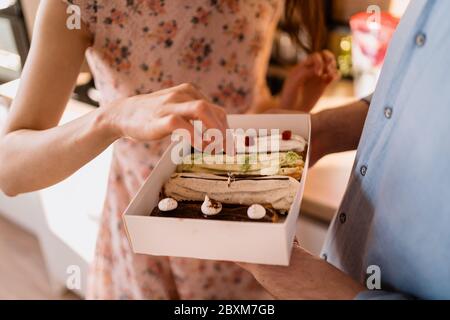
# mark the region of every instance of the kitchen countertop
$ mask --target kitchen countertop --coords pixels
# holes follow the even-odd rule
[[[346,188],[355,155],[355,151],[330,155],[320,160],[309,172],[306,184],[302,206],[302,211],[304,214],[327,223],[331,220],[339,205]],[[354,96],[352,82],[348,81],[340,81],[330,87],[314,109],[313,112],[317,112],[332,107],[338,106],[356,100]],[[74,100],[70,100],[63,118],[63,123],[65,119],[72,119],[78,115],[78,117],[93,109],[91,106]],[[0,96],[11,98],[15,96],[19,82],[17,80],[0,86]],[[2,112],[5,113],[4,107],[0,106],[0,122],[0,126],[2,121]]]

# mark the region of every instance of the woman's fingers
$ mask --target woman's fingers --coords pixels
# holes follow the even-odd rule
[[[225,111],[221,108],[207,102],[203,100],[195,100],[182,103],[174,104],[168,107],[166,112],[167,112],[181,116],[188,120],[199,120],[208,128],[218,128],[225,136],[225,132],[228,127],[226,119]]]
[[[183,102],[193,100],[198,100],[203,99],[207,100],[206,98],[194,84],[188,83],[185,83],[169,88],[159,90],[152,93],[141,95],[143,99],[149,98],[150,99],[161,98],[165,101],[174,103],[179,102]]]
[[[332,52],[328,51],[329,50],[323,50],[321,54],[323,58],[325,66],[324,75],[324,82],[325,80],[328,84],[329,83],[338,79],[339,77],[339,73],[337,69],[337,65],[336,60]]]
[[[319,52],[317,52],[310,55],[311,62],[310,62],[317,76],[322,76],[323,72],[324,74],[324,70],[325,64],[324,59],[321,53]]]
[[[155,103],[155,97],[159,102],[160,106],[155,114],[158,123],[153,127],[159,136],[162,132],[168,135],[172,131],[178,128],[188,129],[192,137],[196,134],[201,136],[204,132],[195,132],[195,129],[190,122],[190,120],[200,120],[204,126],[204,129],[219,129],[225,138],[228,126],[226,114],[222,108],[208,102],[207,99],[193,84],[186,83],[170,88],[161,90],[157,92],[148,95],[144,95],[139,99],[143,99],[143,104],[146,105],[146,98]]]
[[[295,66],[291,71],[288,78],[288,82],[294,85],[300,85],[314,77],[321,77],[324,73],[325,63],[321,53],[317,52],[308,56],[307,58]]]
[[[222,109],[208,103],[203,100],[196,100],[183,103],[169,105],[165,108],[171,113],[162,117],[161,126],[162,130],[168,134],[175,130],[180,128],[188,130],[191,139],[191,143],[195,148],[202,149],[206,147],[209,143],[205,140],[204,133],[206,129],[219,129],[223,140],[222,143],[222,149],[226,138],[226,130],[227,128],[226,115]],[[193,126],[190,120],[199,120],[203,123],[201,128]]]
[[[328,68],[336,68],[336,61],[335,57],[332,52],[328,50],[325,50],[321,52],[322,57],[325,64]]]
[[[177,129],[185,129],[189,132],[192,142],[197,141],[202,141],[203,132],[197,132],[190,120],[201,120],[203,124],[204,129],[219,129],[225,139],[228,126],[225,110],[213,104],[207,102],[205,96],[191,84],[183,84],[175,87],[158,91],[154,93],[132,97],[124,100],[118,105],[123,107],[121,107],[117,117],[122,135],[138,140],[142,140],[146,141],[160,139],[170,134]]]
[[[215,141],[215,143],[221,143],[221,147],[222,151],[226,145],[226,129],[228,129],[228,124],[226,114],[224,110],[220,107],[208,103],[203,100],[199,100],[197,101],[187,102],[182,105],[178,105],[174,111],[176,114],[177,112],[181,115],[190,119],[195,119],[199,120],[204,124],[203,131],[207,129],[216,129],[220,130],[222,141]],[[204,137],[202,146],[204,148],[209,144],[208,142],[212,137],[216,137],[215,135],[208,137]],[[196,132],[202,135],[205,132]],[[199,148],[199,145],[194,147]]]
[[[207,100],[205,96],[200,92],[199,88],[194,85],[195,84],[188,83],[184,83],[182,84],[177,86],[172,89],[174,89],[173,94],[172,92],[173,98],[170,100],[173,102],[182,102],[194,100],[203,100],[201,99]]]
[[[314,77],[316,74],[315,66],[309,62],[304,62],[306,63],[300,63],[292,69],[289,73],[288,77],[286,79],[286,83],[290,85],[289,86],[294,88],[299,86],[312,77]]]
[[[207,101],[209,100],[201,91],[199,87],[192,83],[186,83],[180,86],[181,90],[192,97],[192,99],[197,100],[203,100]]]
[[[168,115],[158,119],[153,123],[149,124],[148,131],[148,135],[153,137],[149,140],[160,139],[164,137],[169,135],[178,129],[183,129],[188,131],[190,135],[191,139],[191,143],[193,144],[196,137],[200,137],[198,133],[196,133],[192,124],[188,121],[182,117],[177,115]]]
[[[201,108],[194,108],[199,119],[205,124],[207,128],[215,128],[220,130],[225,137],[226,133],[226,129],[228,129],[228,125],[225,111],[220,107],[204,102],[204,99],[193,103]]]
[[[340,72],[337,69],[335,70],[329,74],[328,78],[326,79],[328,83],[330,83],[338,80],[342,77],[341,76]]]
[[[207,102],[208,100],[206,96],[192,84],[186,83],[167,89],[161,90],[149,95],[149,98],[164,97],[166,101],[167,105],[158,112],[161,117],[177,112],[182,116],[190,120],[202,120],[208,128],[217,128],[224,132],[228,127],[226,115],[225,111],[221,108],[213,104]]]

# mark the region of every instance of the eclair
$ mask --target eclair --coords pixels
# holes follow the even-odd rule
[[[285,176],[253,177],[238,178],[240,177],[231,178],[231,184],[228,178],[215,175],[206,174],[179,173],[174,175],[168,180],[164,186],[164,191],[165,195],[178,201],[204,201],[205,196],[225,204],[233,204],[249,206],[256,204],[268,205],[277,210],[289,211],[291,205],[294,199],[299,186],[299,181],[293,178]]]

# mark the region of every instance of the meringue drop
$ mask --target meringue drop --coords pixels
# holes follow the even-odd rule
[[[248,208],[247,213],[248,217],[253,220],[259,220],[264,218],[266,214],[266,210],[262,205],[256,204],[254,204]]]
[[[222,204],[219,202],[212,200],[211,200],[206,194],[205,199],[201,207],[201,210],[204,215],[209,216],[213,216],[219,214],[222,210]]]
[[[175,210],[178,206],[178,202],[175,199],[171,198],[164,198],[166,199],[162,199],[158,204],[159,211],[166,212]]]

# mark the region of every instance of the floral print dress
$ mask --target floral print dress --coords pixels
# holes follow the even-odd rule
[[[283,8],[283,0],[67,0],[63,1],[80,7],[81,17],[93,36],[93,42],[87,53],[87,58],[101,97],[101,107],[117,99],[152,92],[186,82],[191,82],[198,86],[207,97],[230,113],[244,113],[261,97],[268,94],[265,77],[274,32]],[[127,239],[121,216],[133,196],[152,170],[168,144],[167,140],[143,143],[122,139],[115,143],[112,165],[93,266],[91,271],[87,299],[251,299],[268,298],[267,294],[246,271],[231,263],[169,257],[157,257],[133,254]]]

